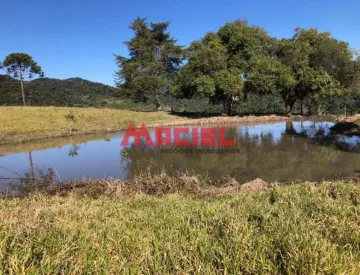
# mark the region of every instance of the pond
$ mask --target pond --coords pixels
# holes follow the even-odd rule
[[[173,174],[178,171],[182,173],[207,175],[214,180],[221,180],[225,174],[242,183],[258,178],[270,182],[274,181],[287,182],[294,180],[318,181],[324,179],[338,179],[355,176],[360,172],[360,137],[351,137],[331,134],[330,128],[335,123],[324,121],[293,121],[256,124],[226,125],[214,125],[201,127],[226,127],[226,138],[236,140],[231,152],[226,152],[209,150],[200,152],[196,151],[199,147],[182,148],[163,148],[153,147],[119,146],[126,132],[121,132],[102,135],[95,135],[40,141],[13,146],[0,147],[0,192],[14,187],[20,178],[26,180],[34,178],[49,177],[63,181],[80,180],[86,178],[115,178],[128,179],[141,172],[151,171],[155,173],[162,172]],[[154,137],[154,132],[150,129],[150,135]]]

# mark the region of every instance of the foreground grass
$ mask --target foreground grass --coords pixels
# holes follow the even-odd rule
[[[360,274],[360,232],[359,228],[360,202],[360,186],[338,182],[318,184],[305,183],[293,186],[285,186],[259,191],[249,191],[219,196],[198,196],[175,192],[159,196],[136,194],[120,196],[102,196],[96,199],[71,193],[64,196],[51,196],[43,194],[34,194],[22,199],[7,199],[0,201],[0,268],[5,273],[20,274],[57,273],[94,273],[115,274],[120,272],[161,274],[190,273],[207,274],[218,273],[273,274],[277,273],[298,274]]]
[[[75,118],[75,122],[71,124],[72,131],[72,135],[105,132],[127,129],[128,125],[132,123],[139,125],[143,122],[147,124],[157,124],[177,120],[178,118],[163,112],[136,112],[123,110],[107,109],[85,108],[51,107],[0,107],[0,144],[14,143],[53,137],[59,137],[69,135],[69,123],[65,117],[71,112]]]

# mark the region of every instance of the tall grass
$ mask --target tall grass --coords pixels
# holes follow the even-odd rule
[[[243,273],[248,274],[360,274],[360,233],[359,226],[360,204],[360,191],[359,186],[338,182],[318,184],[305,183],[294,186],[285,186],[263,191],[251,191],[221,196],[202,197],[174,192],[161,196],[150,196],[141,193],[117,197],[103,196],[95,199],[70,193],[66,196],[52,196],[41,194],[33,194],[23,199],[7,199],[0,201],[0,270],[4,273],[14,274],[65,273],[91,273],[114,274],[122,273],[181,274],[187,273],[206,274],[222,273],[227,274]]]

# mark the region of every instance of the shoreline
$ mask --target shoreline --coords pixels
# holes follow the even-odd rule
[[[207,197],[217,197],[227,195],[237,195],[251,191],[259,192],[280,189],[286,187],[307,184],[314,186],[321,184],[329,185],[338,182],[342,182],[343,184],[360,185],[360,175],[338,180],[324,180],[315,182],[302,180],[295,180],[288,182],[267,182],[259,178],[246,182],[241,183],[226,175],[223,175],[223,179],[214,181],[207,176],[201,175],[191,175],[180,173],[173,175],[167,175],[166,173],[152,174],[150,172],[137,174],[133,179],[88,179],[69,181],[54,181],[54,179],[38,180],[26,180],[20,184],[24,193],[17,195],[3,192],[3,197],[12,198],[22,198],[36,193],[47,196],[72,196],[87,197],[97,199],[101,197],[117,198],[131,196],[140,194],[159,197],[179,193],[179,194],[188,195],[198,198]]]
[[[0,134],[0,147],[4,146],[30,143],[36,141],[48,141],[54,138],[74,138],[89,135],[102,135],[125,131],[130,123],[139,126],[144,123],[150,128],[166,126],[203,125],[245,123],[268,122],[302,120],[330,119],[334,121],[338,118],[335,116],[315,116],[305,117],[295,116],[291,117],[278,115],[263,115],[236,116],[232,117],[222,116],[203,118],[185,118],[167,113],[163,112],[138,112],[109,109],[79,108],[55,107],[0,107],[0,112],[6,113],[6,108],[14,112],[8,120],[3,116],[2,120],[5,125],[5,129]],[[69,126],[65,119],[64,115],[70,111],[75,113],[75,118],[80,117],[71,127],[73,127],[71,135],[69,133]],[[22,117],[21,112],[26,110],[26,118],[24,122],[21,121]]]

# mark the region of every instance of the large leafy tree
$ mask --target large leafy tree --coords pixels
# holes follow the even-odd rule
[[[287,113],[290,112],[297,98],[296,87],[296,80],[290,67],[283,64],[280,60],[276,59],[271,59],[264,57],[260,57],[252,61],[252,70],[248,73],[246,85],[247,90],[260,94],[262,96],[266,94],[280,94],[285,103],[285,108]]]
[[[6,57],[4,61],[0,65],[0,67],[5,69],[10,76],[16,79],[20,80],[22,96],[23,103],[24,107],[26,105],[26,101],[24,87],[24,81],[31,79],[36,76],[44,77],[44,73],[41,68],[33,59],[30,55],[23,53],[12,53]]]
[[[207,97],[214,103],[221,102],[224,107],[224,112],[229,115],[234,115],[239,103],[246,99],[246,92],[244,84],[250,67],[251,61],[255,58],[262,55],[269,55],[273,46],[273,39],[263,30],[256,26],[249,26],[245,20],[239,20],[232,23],[227,23],[216,33],[208,33],[202,40],[193,42],[189,49],[188,56],[188,63],[184,66],[177,79],[177,85],[174,90],[175,95],[183,97],[190,97],[197,95]]]
[[[350,93],[352,93],[355,87],[359,85],[359,79],[360,73],[358,63],[355,58],[357,53],[349,47],[349,43],[333,38],[329,32],[320,32],[316,29],[309,29],[307,30],[299,28],[295,30],[295,34],[293,40],[304,42],[310,46],[311,50],[309,56],[309,66],[316,70],[321,70],[331,79],[332,83],[329,88],[317,92],[312,94],[311,97],[319,112],[322,112],[325,101],[334,96],[346,96]],[[327,80],[324,84],[329,85],[329,80]]]
[[[146,18],[136,18],[129,27],[133,30],[135,35],[130,41],[125,42],[129,51],[129,57],[120,56],[116,56],[117,64],[119,68],[117,72],[117,85],[120,87],[123,94],[131,97],[135,102],[144,101],[149,101],[154,103],[157,110],[161,109],[160,95],[168,92],[172,84],[173,79],[178,71],[184,59],[184,51],[183,47],[176,44],[177,42],[167,31],[170,22],[146,24]]]
[[[263,93],[277,93],[281,95],[285,103],[285,113],[290,114],[296,101],[310,97],[317,108],[318,113],[321,113],[325,101],[333,96],[338,96],[347,92],[349,87],[353,85],[357,75],[356,68],[356,63],[347,43],[339,41],[331,37],[329,33],[319,33],[316,29],[305,30],[297,28],[293,39],[285,39],[278,41],[274,56],[269,57],[263,56],[262,58],[253,60],[252,67],[247,76],[247,87],[254,92]]]

